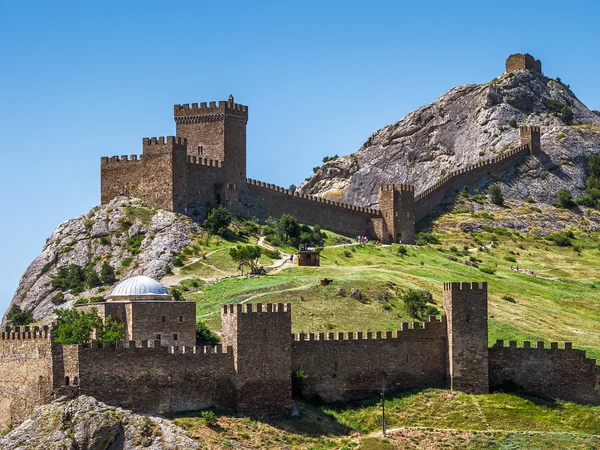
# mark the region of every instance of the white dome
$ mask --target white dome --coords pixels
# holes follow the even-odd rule
[[[135,276],[124,280],[117,284],[111,293],[108,297],[116,300],[124,298],[132,299],[134,297],[137,299],[161,299],[166,300],[171,299],[167,289],[159,282],[147,276]]]

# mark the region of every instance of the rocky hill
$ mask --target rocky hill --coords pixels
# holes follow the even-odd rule
[[[127,410],[107,406],[91,397],[82,395],[72,400],[55,402],[38,408],[31,417],[5,437],[0,437],[0,448],[18,450],[44,450],[83,449],[104,450],[115,449],[132,450],[137,449],[160,450],[198,449],[198,444],[184,434],[184,431],[162,418],[137,415]]]
[[[530,197],[543,202],[555,201],[555,192],[562,188],[570,189],[576,198],[585,190],[585,172],[586,158],[592,154],[600,154],[600,114],[586,107],[565,84],[536,72],[523,70],[504,74],[490,82],[479,85],[465,85],[454,88],[430,104],[422,107],[397,122],[375,132],[356,153],[326,163],[307,181],[298,187],[301,193],[321,196],[367,207],[377,207],[377,184],[396,183],[414,184],[417,194],[432,186],[445,174],[500,154],[520,144],[518,127],[522,125],[542,126],[542,155],[531,158],[524,164],[499,174],[495,180],[481,179],[480,188],[491,181],[501,182],[506,197],[523,200]],[[565,107],[572,108],[573,118],[570,125],[565,124],[560,109]]]
[[[70,307],[78,297],[89,298],[109,291],[115,281],[107,283],[89,290],[58,288],[51,281],[61,270],[73,265],[84,268],[89,267],[99,274],[105,262],[115,270],[117,279],[142,274],[159,279],[167,273],[174,256],[191,243],[191,236],[200,232],[199,227],[187,217],[165,211],[143,207],[138,199],[117,198],[108,204],[96,207],[84,215],[61,223],[49,237],[40,255],[32,262],[23,275],[11,303],[33,312],[35,320],[48,317],[56,307]]]

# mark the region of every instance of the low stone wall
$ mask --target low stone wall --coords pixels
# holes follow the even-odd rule
[[[432,321],[421,324],[415,323],[412,328],[405,322],[401,331],[394,332],[360,333],[339,333],[299,335],[293,337],[292,348],[292,373],[302,370],[308,377],[303,393],[308,398],[316,399],[326,402],[342,401],[368,397],[378,394],[383,386],[388,390],[399,390],[416,387],[447,387],[447,356],[446,317],[437,322],[433,316]]]
[[[198,410],[215,405],[233,408],[235,399],[234,370],[233,353],[229,351],[224,353],[219,345],[212,352],[210,347],[160,347],[160,342],[154,342],[155,348],[132,346],[121,348],[84,348],[79,351],[79,393],[92,396],[105,403],[141,412],[164,413]]]
[[[516,387],[535,393],[580,403],[600,404],[600,369],[594,359],[586,358],[585,351],[573,349],[571,343],[565,343],[563,348],[559,348],[558,343],[552,343],[550,349],[544,347],[544,343],[539,341],[534,348],[529,342],[524,342],[524,346],[518,349],[516,341],[510,341],[509,347],[505,347],[503,341],[498,341],[489,351],[489,372],[491,389],[497,388]]]

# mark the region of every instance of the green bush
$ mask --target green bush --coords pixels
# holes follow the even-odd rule
[[[536,200],[530,197],[525,200],[528,203],[536,203]]]
[[[397,251],[399,255],[403,256],[407,254],[407,250],[405,246],[400,245]]]
[[[309,376],[302,370],[297,370],[299,371],[294,372],[292,376],[292,395],[297,398],[301,398]]]
[[[230,257],[241,267],[247,267],[253,274],[258,268],[258,260],[262,254],[262,250],[260,246],[244,245],[238,245],[238,246],[230,248],[229,253]]]
[[[131,257],[127,257],[122,260],[121,265],[124,268],[126,268],[130,266],[133,260],[133,258]]]
[[[571,236],[566,232],[558,232],[553,234],[549,236],[556,246],[564,247],[571,246],[572,244],[571,237],[572,239],[572,233],[571,231]]]
[[[479,267],[479,270],[487,274],[495,274],[496,271],[495,268],[488,266],[483,266]]]
[[[490,197],[491,202],[497,205],[502,206],[504,203],[504,199],[503,194],[501,189],[498,185],[494,184],[494,185],[490,186],[488,190],[488,193]]]
[[[281,253],[278,250],[274,249],[262,248],[261,250],[263,255],[264,255],[272,259],[278,259],[281,257]]]
[[[221,341],[219,336],[207,327],[205,323],[199,320],[196,324],[196,345],[209,345],[214,346],[220,344]]]
[[[231,215],[224,206],[215,206],[210,209],[208,213],[207,218],[203,224],[204,228],[212,234],[216,234],[222,236],[226,233],[232,219]]]
[[[511,303],[516,303],[516,301],[513,297],[508,295],[504,295],[503,297],[502,295],[502,299]]]
[[[34,321],[33,314],[31,310],[23,309],[18,305],[13,305],[9,310],[6,316],[6,319],[9,324],[13,326],[21,326],[30,324]]]
[[[514,119],[510,119],[509,124],[512,128],[517,128],[518,125],[516,119],[512,118]]]
[[[174,266],[178,267],[182,267],[185,265],[182,259],[181,255],[180,255],[176,257],[172,260],[173,267]]]
[[[127,239],[127,249],[132,255],[136,255],[140,253],[141,251],[140,247],[142,243],[145,238],[145,234],[144,233],[140,233]]]
[[[61,291],[57,292],[59,293],[54,294],[52,298],[51,299],[51,303],[54,305],[59,305],[64,303],[65,302],[64,293]]]
[[[568,125],[572,124],[574,118],[574,114],[571,108],[566,106],[561,110],[561,116],[563,123]]]
[[[562,110],[567,106],[558,100],[554,99],[549,99],[548,102],[548,108],[552,114],[553,113],[558,114],[562,112]]]
[[[440,244],[440,242],[438,238],[431,233],[425,232],[419,232],[416,237],[416,241],[419,245],[436,244]]]
[[[109,236],[102,236],[100,239],[100,244],[103,245],[110,245],[111,241]]]
[[[571,192],[567,189],[560,189],[557,193],[557,198],[559,203],[562,207],[567,208],[571,207],[573,204],[573,198]]]
[[[202,411],[201,413],[201,417],[205,425],[211,427],[215,427],[218,423],[217,418],[214,412],[212,411]]]
[[[96,331],[98,341],[102,344],[105,340],[114,343],[121,340],[125,337],[124,324],[109,317],[104,323],[98,314],[98,310],[94,307],[87,311],[83,311],[76,309],[58,309],[55,311],[58,317],[57,324],[54,335],[56,343],[63,344],[80,344],[86,347],[90,346],[92,331]]]
[[[59,289],[63,291],[70,290],[75,294],[82,292],[84,290],[85,282],[85,278],[84,269],[80,266],[72,263],[71,265],[64,267],[58,269],[57,274],[50,276],[52,287]]]
[[[169,289],[169,293],[175,302],[176,301],[186,301],[181,290],[177,287],[173,287]]]
[[[93,296],[89,298],[89,303],[97,303],[104,302],[105,300],[103,296]]]
[[[504,259],[505,260],[509,262],[517,263],[515,262],[517,262],[515,257],[511,256],[505,256]]]

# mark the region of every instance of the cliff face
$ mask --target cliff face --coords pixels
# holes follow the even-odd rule
[[[519,71],[505,74],[485,84],[459,86],[446,93],[434,102],[409,114],[401,120],[375,132],[356,153],[324,164],[319,171],[299,187],[301,193],[321,196],[358,205],[372,207],[377,205],[377,184],[402,183],[414,185],[417,194],[432,186],[447,173],[495,156],[520,145],[518,126],[525,125],[542,126],[542,154],[520,166],[498,174],[492,179],[482,179],[479,188],[492,181],[501,183],[506,197],[524,200],[529,197],[545,202],[554,201],[556,191],[567,187],[577,198],[585,188],[585,166],[588,155],[600,153],[600,116],[586,107],[566,85],[535,72]],[[570,126],[565,125],[559,115],[552,114],[552,106],[556,106],[551,98],[572,109],[574,118]]]
[[[94,208],[86,214],[61,223],[49,237],[40,255],[32,262],[23,275],[11,303],[32,311],[36,320],[48,317],[56,307],[69,308],[78,297],[88,298],[95,295],[102,295],[112,290],[112,283],[75,294],[70,290],[63,291],[64,299],[58,304],[53,304],[52,299],[62,291],[52,286],[52,278],[59,270],[73,264],[83,267],[91,265],[97,273],[105,262],[113,267],[119,279],[142,274],[158,279],[165,275],[174,256],[191,243],[190,236],[199,232],[198,226],[187,217],[161,210],[146,208],[136,199],[116,198],[108,204]]]

